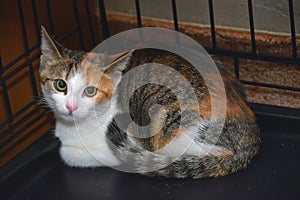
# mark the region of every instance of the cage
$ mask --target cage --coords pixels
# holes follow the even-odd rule
[[[159,199],[197,199],[201,198],[208,199],[295,199],[299,196],[300,174],[298,168],[300,164],[300,138],[299,134],[300,126],[300,47],[300,6],[298,1],[289,0],[277,1],[234,0],[222,1],[204,0],[198,1],[168,0],[164,1],[132,0],[121,1],[87,0],[45,0],[39,1],[31,0],[0,1],[1,24],[0,91],[0,183],[1,199],[121,199],[128,198]],[[59,143],[52,135],[54,123],[53,116],[49,111],[38,104],[38,97],[41,93],[39,86],[40,26],[42,24],[47,27],[51,35],[70,49],[90,50],[102,41],[110,36],[132,28],[152,26],[168,28],[184,33],[196,40],[208,51],[228,66],[228,70],[243,84],[251,107],[255,113],[261,130],[262,150],[248,169],[223,178],[198,180],[180,180],[148,178],[132,174],[125,174],[109,168],[83,169],[68,168],[60,161],[57,150]]]

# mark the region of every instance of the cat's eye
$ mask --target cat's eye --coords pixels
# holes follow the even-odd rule
[[[56,79],[55,81],[54,79],[53,85],[56,90],[60,92],[66,92],[67,90],[67,85],[65,81],[61,79]]]
[[[92,86],[88,86],[90,87],[86,87],[84,91],[85,96],[90,97],[92,97],[96,95],[97,93],[97,88]]]

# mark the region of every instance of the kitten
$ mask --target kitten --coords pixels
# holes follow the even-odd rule
[[[55,134],[61,141],[60,153],[61,157],[67,165],[75,167],[86,167],[109,166],[115,168],[122,166],[135,168],[129,170],[152,176],[183,178],[187,177],[198,178],[224,176],[237,171],[246,167],[250,161],[258,152],[260,143],[259,130],[256,124],[254,115],[247,105],[244,93],[239,83],[231,77],[222,66],[218,66],[223,78],[227,96],[227,103],[225,123],[221,133],[216,143],[203,139],[214,134],[213,128],[218,126],[223,120],[217,119],[211,119],[211,110],[210,95],[202,77],[189,62],[179,56],[167,51],[151,48],[132,50],[112,59],[111,64],[105,64],[103,55],[89,52],[73,51],[65,48],[49,36],[46,30],[42,27],[41,49],[42,53],[40,66],[41,86],[45,100],[54,113],[56,118]],[[183,115],[183,107],[179,105],[177,96],[168,88],[157,84],[146,84],[136,89],[132,96],[125,102],[123,98],[132,88],[130,81],[120,84],[122,78],[129,70],[146,63],[157,63],[166,65],[176,70],[189,80],[197,98],[197,103],[189,101],[184,105],[190,113],[198,113],[200,117],[199,122],[191,115]],[[161,126],[162,128],[149,137],[136,137],[143,133],[129,124],[120,127],[118,121],[124,113],[124,108],[129,101],[129,117],[140,127],[150,124],[150,130]],[[146,73],[151,77],[161,76],[154,69]],[[151,107],[156,104],[164,106],[158,111],[151,112]],[[167,81],[170,76],[166,75],[163,81]],[[139,77],[141,81],[147,77]],[[183,128],[178,132],[180,124]],[[185,95],[185,91],[183,90],[181,95]],[[217,86],[215,93],[219,92]],[[174,75],[173,79],[179,78]]]

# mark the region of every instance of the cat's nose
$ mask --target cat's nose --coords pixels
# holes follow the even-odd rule
[[[77,105],[73,104],[68,104],[67,102],[66,106],[67,110],[68,108],[69,114],[71,114],[78,108]]]
[[[76,98],[75,99],[72,95],[67,101],[66,103],[66,107],[68,110],[70,115],[78,108]]]

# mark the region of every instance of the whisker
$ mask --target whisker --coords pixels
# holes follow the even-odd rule
[[[90,122],[94,121],[94,117],[89,113],[87,115],[87,119],[91,121]]]

